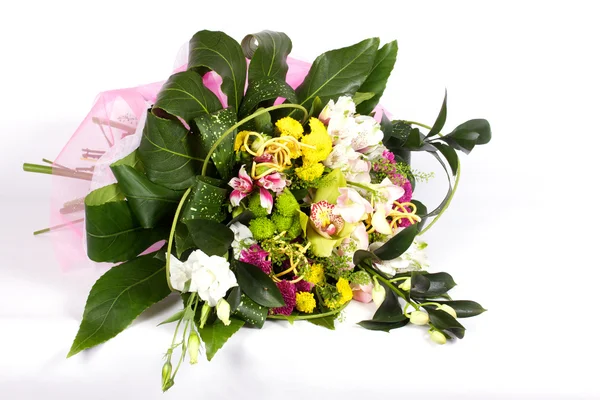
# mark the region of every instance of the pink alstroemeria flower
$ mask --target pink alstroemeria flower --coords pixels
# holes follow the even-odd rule
[[[366,218],[366,214],[373,212],[373,208],[370,202],[363,198],[355,189],[344,187],[338,188],[340,195],[337,199],[336,206],[333,210],[333,214],[340,215],[347,223],[356,223]]]
[[[353,299],[360,302],[366,303],[370,303],[372,300],[372,293],[373,285],[374,284],[370,283],[366,285],[350,284],[353,294]]]
[[[247,173],[245,169],[245,164],[240,169],[238,174],[238,178],[232,178],[228,184],[234,189],[230,196],[230,200],[233,206],[239,206],[241,200],[247,196],[252,192],[253,188],[253,182],[251,178]]]
[[[279,193],[283,191],[286,186],[286,182],[278,172],[275,172],[271,174],[263,177],[258,180],[257,184],[261,187]]]

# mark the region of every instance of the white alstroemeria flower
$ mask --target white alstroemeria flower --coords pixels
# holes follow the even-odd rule
[[[247,248],[256,242],[253,238],[252,234],[248,227],[239,222],[234,222],[236,223],[231,224],[229,228],[234,234],[234,239],[232,245],[233,250],[235,259],[239,259],[240,254],[243,249]]]
[[[350,96],[340,96],[336,102],[330,99],[328,103],[320,113],[319,118],[323,123],[327,124],[333,116],[342,116],[351,117],[355,114],[356,110],[355,104]]]
[[[383,152],[388,149],[383,145],[381,144],[376,144],[376,145],[368,147],[362,150],[361,149],[361,154],[368,160],[372,162],[382,157],[383,156]]]
[[[350,181],[363,184],[367,184],[371,182],[370,169],[371,171],[371,163],[361,157],[358,158],[350,161],[349,160],[347,168],[343,170],[345,179],[348,181]]]
[[[383,133],[380,128],[380,124],[371,116],[366,116],[360,115],[355,117],[356,126],[356,130],[351,140],[352,148],[357,151],[360,151],[379,144],[383,139]]]
[[[419,238],[416,238],[413,243],[406,252],[396,259],[390,260],[385,260],[374,264],[380,271],[390,276],[393,276],[399,273],[420,270],[429,267],[429,262],[425,251],[423,250],[428,246],[425,242]],[[369,246],[369,250],[372,251],[376,250],[384,244],[383,242],[374,242]]]
[[[195,250],[190,256],[186,262],[192,264],[192,284],[197,288],[197,292],[199,296],[203,301],[207,302],[209,306],[214,307],[226,294],[229,289],[238,285],[235,276],[229,267],[229,263],[225,258],[218,256],[209,256],[200,250]]]
[[[349,160],[354,160],[360,157],[360,154],[354,151],[349,144],[341,143],[334,146],[333,147],[332,151],[328,156],[323,162],[324,165],[332,169],[339,169],[343,170],[348,167]]]
[[[366,218],[368,213],[373,212],[373,208],[370,202],[362,197],[355,189],[345,187],[338,188],[340,195],[337,199],[336,206],[333,210],[333,214],[341,216],[345,222],[352,223],[358,222]]]

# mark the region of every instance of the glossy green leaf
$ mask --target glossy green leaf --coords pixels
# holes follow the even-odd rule
[[[215,255],[220,256],[224,256],[227,252],[234,238],[233,232],[225,225],[215,221],[198,219],[192,219],[185,222],[189,233],[195,245],[195,247],[201,250],[209,256]]]
[[[429,290],[431,283],[427,277],[427,276],[422,273],[418,271],[413,271],[410,276],[411,278],[411,293],[415,292],[416,293],[425,293]]]
[[[233,146],[235,137],[237,133],[237,129],[231,131],[223,140],[222,135],[237,123],[237,117],[235,113],[232,109],[223,109],[214,113],[203,115],[193,120],[200,131],[200,143],[206,155],[216,143],[219,142],[218,146],[211,156],[211,158],[217,170],[222,178],[227,180],[231,177],[233,166],[235,159]]]
[[[143,131],[143,135],[138,154],[144,166],[148,180],[173,190],[185,190],[193,184],[199,165],[203,159],[195,155],[189,140],[189,132],[179,122],[157,117],[148,111],[146,124]]]
[[[445,171],[448,182],[448,189],[446,194],[444,198],[438,206],[427,214],[426,217],[431,217],[439,214],[446,204],[451,199],[453,186],[452,180],[450,172],[448,168],[442,159],[437,152],[427,152],[430,154],[438,161]]]
[[[309,116],[312,117],[318,118],[321,109],[322,110],[323,109],[323,105],[321,100],[319,96],[315,96],[312,101],[311,106],[309,110]]]
[[[428,312],[431,324],[438,329],[452,333],[455,336],[461,340],[464,336],[465,332],[465,328],[452,316],[448,313],[442,310],[429,309]]]
[[[374,94],[371,98],[357,105],[356,109],[357,113],[364,115],[368,115],[375,109],[385,89],[389,77],[394,67],[396,61],[398,50],[398,44],[395,40],[381,47],[377,52],[374,64],[368,76],[359,89],[360,92],[370,92]]]
[[[434,124],[429,132],[426,137],[428,138],[439,134],[444,126],[446,121],[447,113],[447,90],[446,90],[442,106]]]
[[[185,222],[196,219],[205,220],[209,220],[217,222],[222,222],[226,217],[224,206],[227,200],[228,190],[215,185],[216,181],[203,176],[197,176],[194,186],[181,215],[181,220]]]
[[[240,301],[238,306],[234,314],[237,317],[243,320],[249,324],[258,328],[262,328],[267,317],[268,312],[268,308],[260,305],[252,300],[246,295],[242,292]]]
[[[241,290],[239,286],[236,286],[231,289],[229,294],[227,297],[227,302],[229,303],[230,307],[230,312],[233,313],[237,310],[241,302],[241,294],[242,296]]]
[[[195,248],[195,244],[193,239],[187,227],[184,223],[178,223],[176,227],[175,235],[174,236],[177,258],[181,258],[184,253],[189,250]]]
[[[430,281],[430,285],[427,291],[423,292],[416,290],[411,290],[411,297],[427,299],[425,298],[436,298],[446,293],[456,285],[451,275],[444,272],[439,273],[425,274],[423,275]]]
[[[244,54],[246,58],[251,59],[248,69],[248,77],[249,81],[253,81],[258,80],[264,77],[273,77],[285,80],[288,70],[287,57],[290,53],[292,48],[292,43],[289,37],[285,33],[265,30],[258,33],[250,34],[243,39],[241,45]]]
[[[217,352],[227,341],[233,335],[244,326],[244,321],[233,318],[230,319],[230,324],[226,326],[218,319],[209,325],[205,325],[203,329],[199,329],[200,336],[205,346],[207,360],[210,362]]]
[[[380,260],[376,255],[369,251],[365,250],[356,250],[354,254],[353,255],[353,264],[355,265],[359,265],[364,262],[379,262]]]
[[[182,195],[181,193],[156,184],[152,182],[143,174],[132,167],[127,165],[116,165],[112,164],[111,169],[117,180],[119,187],[127,198],[128,204],[143,228],[153,228],[173,215]]]
[[[427,220],[427,215],[428,213],[427,208],[424,204],[417,200],[412,199],[411,202],[412,203],[417,207],[416,214],[421,217],[421,221],[418,223],[418,227],[419,231],[421,231],[425,225],[425,224]]]
[[[228,105],[232,107],[237,112],[244,93],[244,87],[246,79],[246,61],[240,45],[234,39],[222,32],[204,30],[196,33],[189,42],[189,56],[188,69],[197,71],[202,73],[209,69],[215,71],[222,79],[221,91],[227,96]]]
[[[409,321],[409,319],[403,316],[399,321],[393,322],[386,322],[370,320],[365,320],[358,323],[361,327],[369,330],[382,331],[389,332],[390,330],[397,329],[403,327],[407,325]]]
[[[91,290],[86,303],[82,321],[78,332],[67,357],[75,355],[81,351],[109,340],[125,329],[136,318],[151,305],[164,299],[170,292],[166,279],[164,262],[156,257],[152,253],[111,268],[95,283]]]
[[[476,302],[467,300],[455,300],[451,301],[436,301],[441,304],[445,304],[451,306],[456,312],[458,318],[467,318],[476,316],[481,314],[487,310],[480,305]]]
[[[263,306],[271,308],[286,306],[280,291],[270,277],[257,267],[253,265],[237,261],[235,270],[238,283],[241,289],[250,299]]]
[[[439,152],[443,155],[451,169],[454,176],[456,175],[459,163],[458,155],[454,149],[449,146],[442,143],[432,143],[433,146],[437,148]]]
[[[491,139],[491,129],[490,125],[488,121],[484,119],[473,119],[461,124],[455,128],[452,132],[444,137],[458,137],[466,139],[476,139],[476,145],[480,145],[487,144]],[[472,134],[478,134],[476,136]]]
[[[119,189],[116,183],[93,191],[85,198],[85,204],[87,247],[88,258],[97,262],[117,262],[130,260],[158,241],[166,237],[166,231],[159,229],[144,229],[137,220],[123,194]]]
[[[335,330],[335,321],[338,315],[328,315],[330,316],[326,316],[318,318],[307,319],[307,321],[315,325],[320,326],[326,328],[330,330]]]
[[[372,319],[374,321],[378,322],[397,323],[402,321],[406,319],[401,308],[398,297],[394,291],[387,286],[383,285],[386,294],[383,302],[378,308]]]
[[[324,105],[331,99],[336,100],[339,96],[346,95],[352,96],[366,80],[374,64],[379,43],[379,38],[370,38],[351,46],[326,52],[316,58],[302,84],[296,89],[297,97],[299,104],[307,107],[312,104],[313,99],[318,96]]]
[[[250,82],[247,91],[240,108],[239,113],[240,117],[244,117],[250,115],[258,105],[267,100],[274,100],[280,97],[286,99],[291,103],[296,103],[296,95],[294,90],[282,79],[274,77],[264,77]]]
[[[160,109],[170,114],[181,118],[189,123],[195,118],[205,114],[209,114],[223,108],[216,95],[204,86],[202,76],[196,72],[192,71],[184,71],[172,75],[163,86],[158,94],[152,111]]]
[[[399,232],[389,240],[382,246],[374,251],[374,254],[382,260],[391,260],[396,258],[403,254],[412,244],[414,239],[418,232],[418,225],[414,224]]]

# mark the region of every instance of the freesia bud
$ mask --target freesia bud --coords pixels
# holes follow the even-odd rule
[[[196,364],[198,360],[198,356],[200,345],[200,341],[198,336],[196,332],[192,331],[189,336],[188,341],[188,351],[190,359],[190,364]]]
[[[442,345],[446,343],[446,338],[444,334],[443,333],[436,330],[434,330],[429,332],[431,340],[436,343]]]
[[[406,292],[409,292],[411,288],[411,278],[407,278],[399,287],[400,289]]]
[[[211,310],[211,307],[205,302],[201,310],[200,324],[199,325],[199,326],[201,330],[204,326],[207,320]]]
[[[410,315],[410,321],[412,324],[419,325],[425,325],[429,322],[429,318],[428,314],[422,311],[413,311]]]
[[[456,320],[457,316],[456,312],[451,306],[445,304],[441,305],[436,309],[444,311],[449,314],[453,316]]]
[[[226,300],[222,298],[218,302],[216,306],[216,310],[217,316],[223,323],[224,325],[228,326],[231,322],[229,318],[230,316],[230,311],[231,309],[229,304]]]
[[[373,281],[375,282],[374,286],[372,290],[372,298],[374,303],[378,306],[380,306],[383,302],[385,298],[386,294],[384,287],[379,284],[377,280]]]

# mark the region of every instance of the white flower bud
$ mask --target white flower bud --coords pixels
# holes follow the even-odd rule
[[[380,306],[383,302],[385,298],[386,294],[384,287],[379,284],[377,280],[375,280],[374,286],[372,290],[372,298],[374,303],[378,306]]]
[[[230,316],[230,311],[231,309],[229,303],[224,299],[220,299],[216,305],[216,309],[217,317],[222,321],[224,325],[228,326],[231,322],[229,318]]]
[[[429,318],[428,314],[422,311],[413,311],[410,315],[410,321],[412,324],[419,325],[425,325],[429,322]]]
[[[441,305],[436,309],[444,311],[449,314],[453,316],[456,320],[457,316],[456,312],[451,306],[445,304]]]
[[[434,330],[429,332],[431,340],[436,343],[442,345],[446,343],[446,339],[445,335],[441,332]]]
[[[190,364],[196,364],[198,360],[198,356],[200,345],[200,341],[198,336],[195,331],[192,331],[188,339],[188,351],[190,359]]]
[[[171,360],[167,360],[163,366],[162,371],[162,390],[165,391],[169,389],[173,384],[173,380],[171,378],[172,365],[170,361]]]
[[[201,330],[204,326],[207,320],[210,313],[212,307],[209,306],[208,303],[205,302],[201,310],[200,324],[199,325],[199,326]]]
[[[399,287],[402,290],[406,292],[409,292],[411,288],[412,283],[410,277],[404,281]]]

